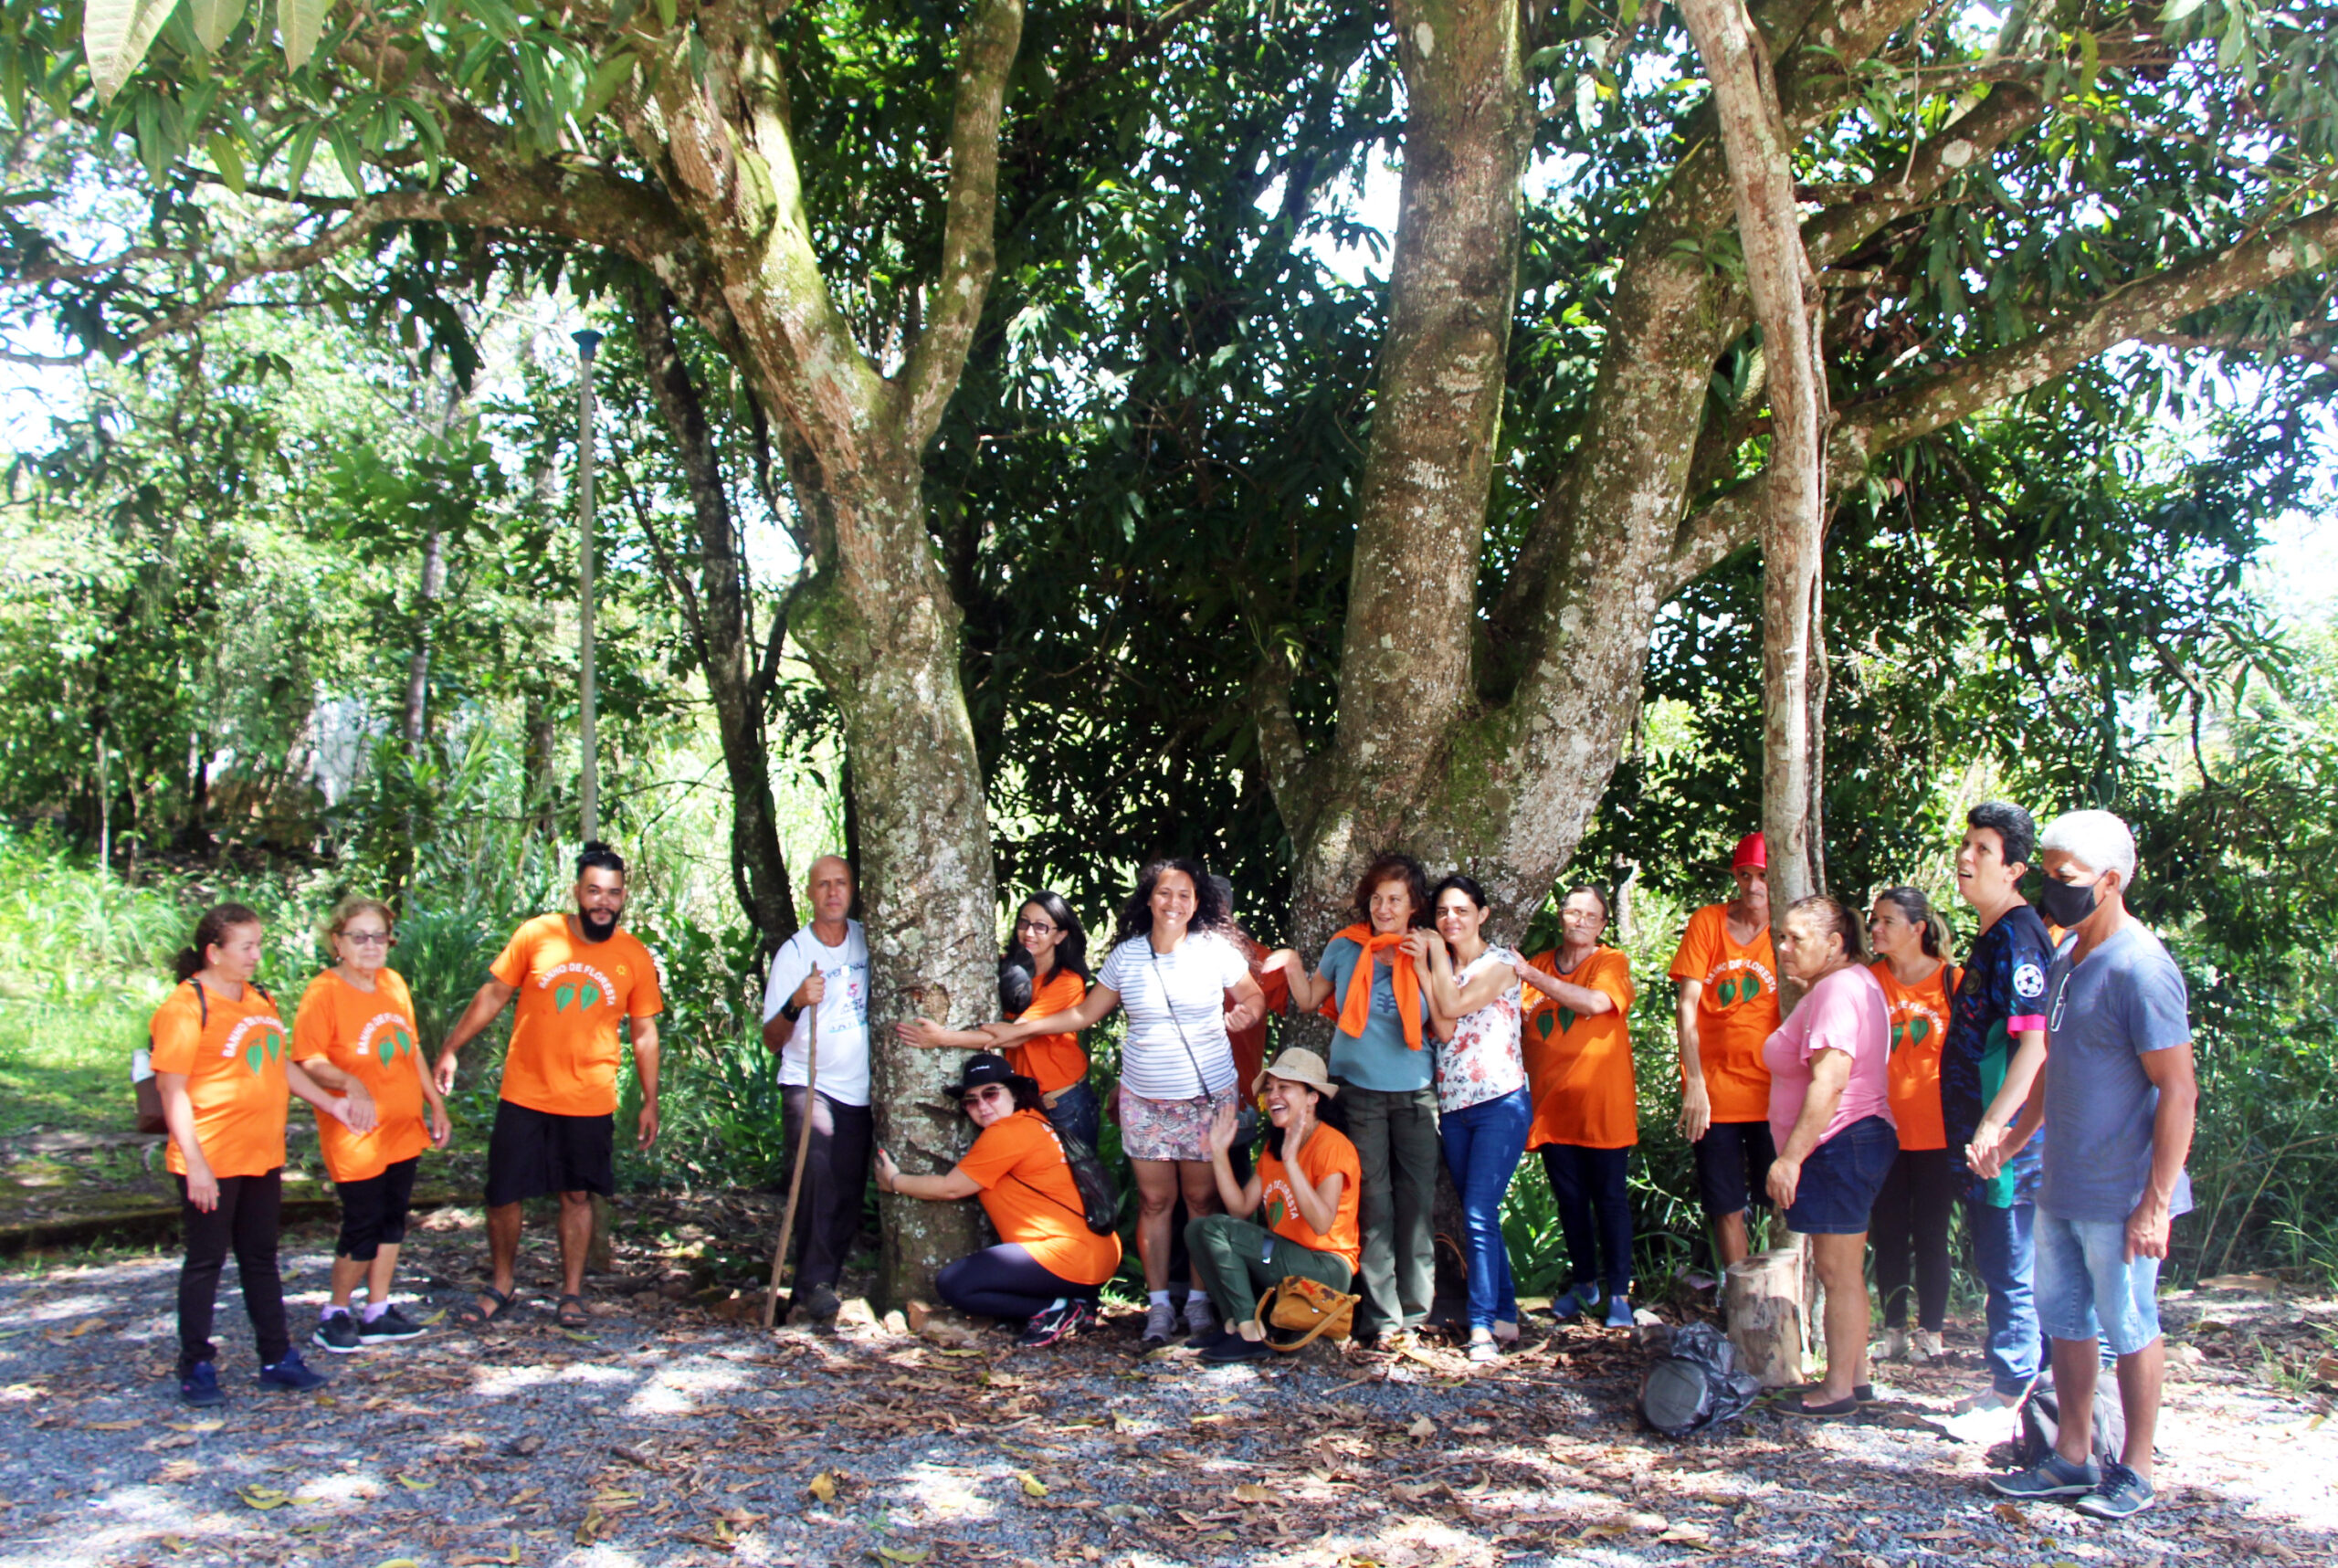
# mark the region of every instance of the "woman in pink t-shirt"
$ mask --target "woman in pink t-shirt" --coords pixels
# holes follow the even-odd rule
[[[1824,1382],[1778,1406],[1790,1413],[1818,1416],[1849,1415],[1859,1407],[1856,1391],[1865,1384],[1869,1312],[1864,1264],[1869,1210],[1899,1152],[1888,1095],[1889,1011],[1880,985],[1867,966],[1859,919],[1837,900],[1818,895],[1799,900],[1788,910],[1775,946],[1780,965],[1806,994],[1763,1048],[1771,1079],[1768,1124],[1778,1152],[1770,1171],[1767,1188],[1795,1232],[1811,1236],[1816,1266],[1826,1289],[1825,1329],[1828,1364]]]

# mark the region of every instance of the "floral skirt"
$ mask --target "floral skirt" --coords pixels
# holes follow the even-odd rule
[[[1210,1159],[1208,1134],[1220,1107],[1237,1103],[1239,1086],[1231,1086],[1215,1094],[1172,1100],[1149,1100],[1123,1088],[1119,1091],[1119,1115],[1124,1152],[1132,1159],[1205,1162]]]

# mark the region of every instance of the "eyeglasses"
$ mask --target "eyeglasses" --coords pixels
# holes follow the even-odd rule
[[[396,939],[387,931],[345,931],[340,933],[341,938],[355,945],[366,946],[376,945],[394,946]]]
[[[986,1086],[967,1094],[962,1100],[962,1109],[970,1110],[979,1104],[1008,1098],[1008,1090],[1000,1085]]]
[[[1049,921],[1018,921],[1013,928],[1017,934],[1028,934],[1046,935],[1060,929]]]

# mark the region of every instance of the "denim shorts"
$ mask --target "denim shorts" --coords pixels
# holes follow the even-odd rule
[[[1795,1201],[1785,1213],[1793,1232],[1810,1235],[1860,1235],[1869,1229],[1870,1210],[1898,1155],[1898,1137],[1891,1123],[1881,1116],[1869,1116],[1858,1121],[1820,1143],[1803,1162]]]
[[[2154,1294],[2162,1259],[2143,1258],[2125,1260],[2125,1222],[2071,1220],[2038,1209],[2035,1223],[2034,1294],[2041,1330],[2051,1340],[2105,1342],[2115,1355],[2125,1356],[2144,1349],[2162,1333]]]

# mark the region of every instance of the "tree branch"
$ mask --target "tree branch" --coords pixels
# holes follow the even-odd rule
[[[961,376],[994,275],[999,138],[1005,88],[1019,48],[1023,15],[1021,0],[980,0],[959,46],[950,150],[951,167],[941,269],[931,289],[926,321],[909,346],[896,388],[897,414],[911,450],[922,452],[931,440]]]
[[[1859,446],[1869,455],[1901,447],[1984,408],[2039,386],[2120,343],[2155,331],[2199,310],[2294,276],[2328,268],[2338,247],[2338,204],[2332,204],[2224,252],[2121,287],[2083,310],[2064,316],[2027,340],[1983,353],[1929,378],[1844,408],[1844,422],[1862,431]]]

